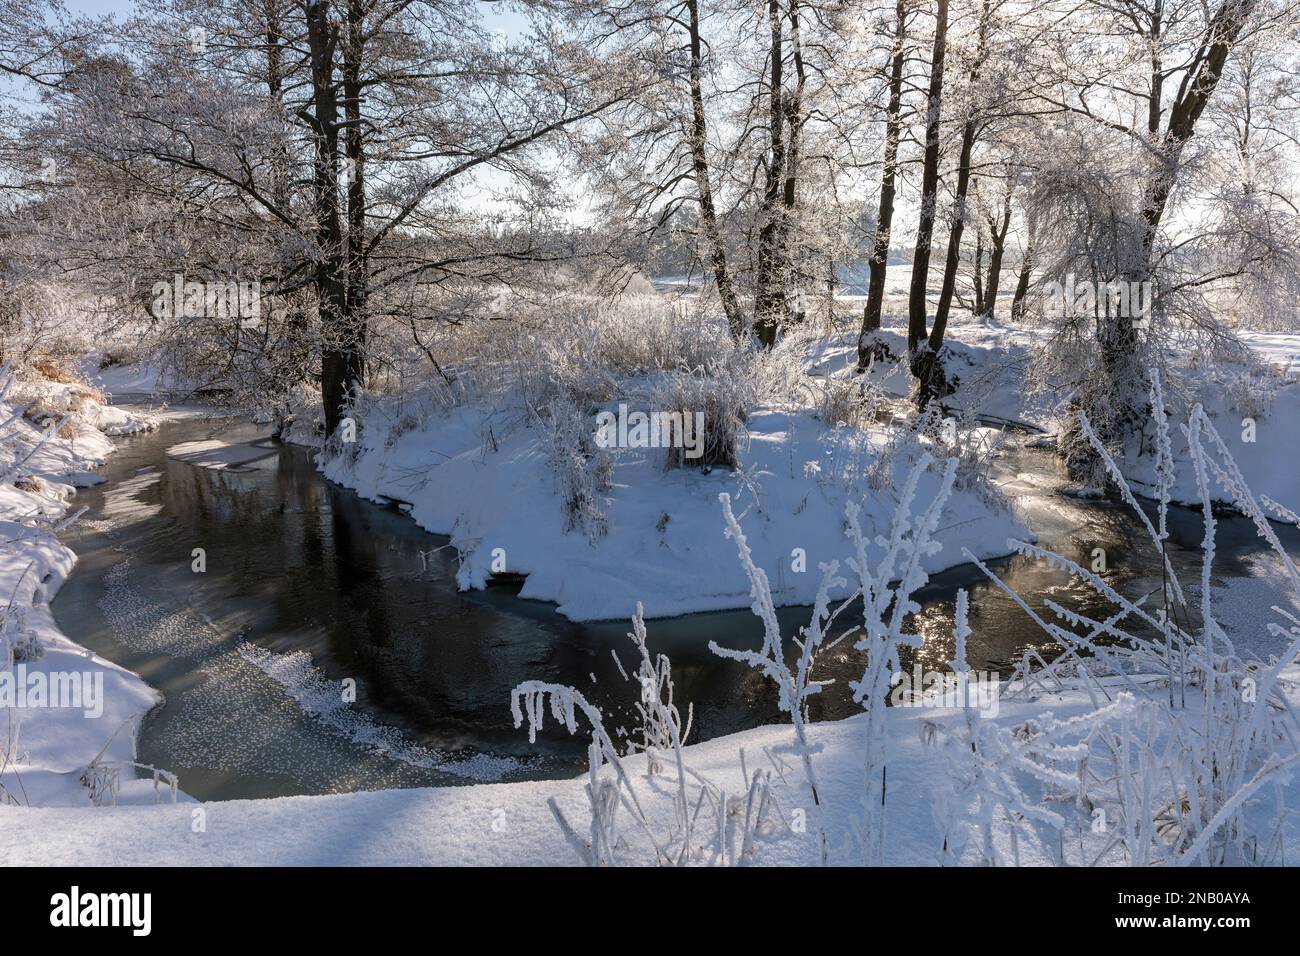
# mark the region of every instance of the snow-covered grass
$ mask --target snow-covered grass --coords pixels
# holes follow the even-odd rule
[[[93,471],[113,449],[108,434],[127,434],[153,426],[149,420],[102,404],[96,391],[72,380],[58,381],[33,368],[20,375],[8,366],[0,372],[0,683],[14,695],[20,685],[29,693],[23,700],[12,697],[0,705],[0,802],[48,806],[169,799],[174,781],[160,774],[158,793],[153,780],[136,780],[132,767],[137,723],[161,698],[137,677],[76,645],[56,628],[48,606],[76,559],[57,539],[57,532],[76,517],[67,513],[75,488],[102,480]],[[58,682],[80,688],[82,706],[68,706],[73,696],[53,692]],[[37,687],[47,688],[43,701],[33,694]]]
[[[925,581],[914,558],[937,544],[927,537],[942,494],[899,511],[893,528],[864,562],[860,553],[874,544],[851,534],[845,539],[848,565],[868,595],[859,639],[874,646],[859,691],[867,712],[843,721],[769,726],[689,746],[663,658],[650,659],[654,628],[632,622],[642,659],[641,702],[656,727],[642,753],[620,754],[601,728],[602,716],[571,688],[524,684],[514,696],[517,718],[535,725],[549,713],[575,731],[594,732],[591,772],[577,779],[218,803],[206,806],[206,827],[194,828],[190,809],[172,806],[32,811],[0,807],[0,855],[13,863],[151,865],[331,865],[546,865],[586,863],[735,865],[852,864],[864,859],[889,865],[1111,865],[1293,862],[1300,849],[1300,789],[1290,773],[1297,756],[1296,706],[1300,703],[1300,622],[1282,617],[1269,625],[1286,635],[1287,652],[1267,662],[1236,659],[1211,610],[1226,596],[1220,587],[1205,599],[1205,627],[1185,616],[1159,615],[1149,595],[1132,601],[1059,556],[1046,556],[1115,600],[1116,614],[1103,623],[1057,611],[1061,623],[1042,622],[1063,645],[1060,659],[1005,682],[996,712],[920,700],[921,706],[884,706],[895,645],[913,639],[902,627],[912,591]],[[789,639],[773,631],[767,574],[747,560],[744,534],[724,503],[721,518],[749,573],[754,607],[768,629],[763,651],[745,657],[769,675],[794,714],[816,686],[815,663],[824,626],[844,611],[819,598],[793,671],[769,652]],[[1205,477],[1234,478],[1230,460],[1210,451],[1203,419],[1191,422]],[[1282,551],[1272,552],[1282,571],[1280,603],[1297,599],[1296,571]],[[962,672],[969,630],[960,595],[953,672]],[[1130,620],[1145,620],[1149,628],[1098,638]],[[1207,535],[1206,568],[1213,562],[1213,525]]]
[[[719,319],[691,307],[643,296],[621,301],[563,301],[503,331],[499,341],[472,340],[487,353],[478,365],[454,360],[400,393],[368,395],[354,407],[355,444],[340,430],[322,450],[325,475],[370,499],[403,502],[421,527],[450,536],[461,557],[460,586],[481,589],[498,573],[525,576],[522,596],[555,602],[572,619],[626,618],[640,601],[649,617],[745,606],[749,587],[722,540],[706,532],[715,524],[717,495],[726,492],[749,521],[748,538],[757,562],[775,570],[774,599],[781,605],[812,603],[818,593],[817,563],[837,556],[847,501],[859,501],[868,536],[887,525],[907,473],[928,453],[960,452],[965,464],[940,521],[953,549],[924,559],[929,571],[960,561],[963,546],[985,558],[1003,554],[1006,537],[1025,533],[988,484],[981,452],[991,439],[966,423],[918,422],[886,391],[842,365],[827,375],[815,333],[791,336],[772,354],[732,342]],[[598,414],[621,411],[703,416],[704,453],[695,458],[680,447],[601,447],[596,440]],[[929,469],[920,477],[920,494],[934,494],[942,475]]]
[[[907,630],[913,595],[953,531],[943,526],[958,463],[934,470],[919,442],[903,479],[890,487],[897,503],[885,516],[862,508],[844,492],[846,512],[811,578],[816,582],[810,624],[798,636],[801,651],[792,667],[773,614],[784,566],[752,544],[770,522],[757,505],[717,499],[728,483],[708,485],[712,516],[693,537],[716,538],[735,567],[738,554],[742,594],[764,621],[764,646],[758,652],[715,647],[765,673],[793,721],[695,745],[689,743],[689,701],[673,700],[670,662],[653,653],[653,628],[634,617],[643,735],[635,751],[619,754],[577,691],[552,685],[522,685],[515,700],[520,718],[540,722],[546,708],[574,730],[594,730],[592,771],[578,780],[231,802],[208,807],[208,827],[195,832],[185,807],[104,807],[95,811],[0,809],[0,853],[15,863],[557,863],[817,864],[1287,862],[1300,850],[1299,791],[1287,773],[1296,759],[1300,622],[1268,623],[1283,652],[1269,662],[1238,658],[1214,614],[1219,592],[1206,570],[1199,625],[1171,583],[1166,613],[1163,598],[1120,596],[1084,569],[1043,553],[1116,603],[1115,615],[1096,622],[1054,607],[1059,622],[1041,622],[1063,648],[1059,660],[1014,676],[993,715],[968,706],[884,706],[892,703],[901,650],[919,639]],[[809,724],[802,704],[818,690],[817,656],[833,649],[832,623],[846,614],[862,614],[851,636],[868,655],[862,679],[853,687],[865,714],[842,722]],[[1208,495],[1210,479],[1255,518],[1267,540],[1270,529],[1200,411],[1186,436],[1200,467],[1193,480]],[[38,794],[32,803],[84,804],[110,780],[86,772],[103,742],[69,760],[77,780]],[[154,701],[129,674],[106,695],[110,709],[146,708]],[[1291,606],[1300,596],[1296,573],[1281,550],[1277,601]],[[970,633],[959,609],[953,673],[968,669],[961,649]],[[1158,439],[1164,488],[1173,484],[1172,442]],[[650,477],[718,478],[657,463]],[[71,645],[49,629],[41,635],[46,657]],[[66,727],[52,727],[66,750],[79,745]],[[71,558],[49,536],[40,539],[66,564]],[[23,768],[23,782],[52,778]],[[38,442],[41,435],[29,421],[20,426]],[[153,783],[132,784],[152,800]],[[48,614],[33,597],[23,607]]]
[[[878,537],[879,560],[871,560],[852,505],[849,510],[850,568],[858,575],[863,621],[857,648],[869,652],[863,676],[852,688],[867,712],[861,721],[844,721],[859,732],[854,754],[829,759],[804,720],[803,700],[820,689],[811,675],[825,628],[848,604],[831,611],[827,592],[838,580],[838,562],[822,565],[822,584],[809,626],[800,631],[798,665],[789,669],[766,574],[756,566],[726,496],[721,499],[728,530],[751,582],[752,610],[765,624],[761,651],[712,650],[751,664],[772,680],[783,710],[791,714],[790,740],[764,748],[782,787],[765,768],[748,777],[743,752],[738,759],[749,794],[740,802],[695,769],[677,739],[673,741],[675,777],[657,791],[632,774],[605,734],[600,715],[575,689],[529,682],[515,690],[515,723],[527,716],[530,735],[543,723],[547,698],[555,718],[576,733],[580,713],[592,729],[586,828],[574,825],[551,797],[552,809],[577,859],[591,865],[640,862],[728,864],[757,862],[765,843],[796,842],[806,857],[847,862],[859,853],[866,864],[883,864],[930,838],[934,862],[991,865],[1262,865],[1285,863],[1300,849],[1294,770],[1300,766],[1300,727],[1294,707],[1300,700],[1300,619],[1281,608],[1267,628],[1287,641],[1281,654],[1266,661],[1241,657],[1215,616],[1210,579],[1215,555],[1215,521],[1209,514],[1211,476],[1257,528],[1284,571],[1290,598],[1300,597],[1300,576],[1203,410],[1198,405],[1184,428],[1206,514],[1199,622],[1194,622],[1171,565],[1161,597],[1119,595],[1099,576],[1061,556],[1020,541],[1014,545],[1083,581],[1114,606],[1115,614],[1098,621],[1047,600],[1059,623],[1042,619],[1022,601],[1021,606],[1061,648],[1061,655],[1036,672],[1027,665],[1003,690],[1039,706],[1009,725],[986,717],[963,690],[957,707],[943,713],[941,697],[919,729],[920,744],[939,753],[939,765],[926,781],[933,827],[909,817],[912,761],[904,761],[903,827],[887,817],[900,785],[894,761],[910,748],[900,739],[901,711],[917,698],[895,695],[900,647],[919,647],[920,637],[904,630],[914,591],[926,582],[918,558],[942,547],[932,536],[957,463],[950,458],[943,483],[929,505],[912,513],[918,467],[906,484],[890,535]],[[1081,426],[1158,547],[1167,539],[1166,515],[1175,474],[1158,372],[1151,372],[1159,478],[1156,524],[1139,508],[1117,466],[1084,417]],[[966,687],[967,598],[958,594],[951,681]],[[820,784],[818,778],[843,779],[841,761],[855,758],[862,769],[860,794]],[[848,821],[853,837],[830,850],[827,816]],[[646,809],[655,798],[676,808],[672,817]],[[632,824],[621,834],[615,823],[621,807]],[[1300,517],[1269,502],[1274,512],[1299,525]],[[797,759],[801,773],[784,762],[785,755]]]

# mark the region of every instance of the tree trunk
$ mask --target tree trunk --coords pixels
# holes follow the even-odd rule
[[[783,184],[786,163],[784,130],[785,114],[783,103],[783,63],[784,47],[782,17],[778,0],[768,0],[768,15],[770,31],[769,152],[766,165],[765,188],[761,209],[756,268],[755,319],[754,326],[756,337],[763,346],[769,349],[774,345],[785,307],[785,283],[786,265],[781,247],[784,217]]]
[[[954,210],[950,226],[943,278],[933,324],[928,338],[929,349],[922,354],[920,367],[923,374],[919,375],[921,387],[917,402],[923,407],[932,398],[943,396],[949,388],[940,357],[954,293],[960,261],[960,251],[966,216],[966,206],[971,170],[971,157],[980,122],[978,103],[973,103],[969,108],[963,128],[959,158]],[[987,38],[991,6],[990,0],[984,0],[980,21],[977,47],[969,78],[969,86],[973,97],[977,95],[979,76],[987,48]]]
[[[369,268],[367,248],[366,212],[367,206],[364,154],[365,131],[361,108],[364,90],[362,76],[365,35],[365,8],[362,0],[347,0],[347,41],[345,45],[342,78],[345,117],[347,122],[344,139],[347,179],[346,301],[348,330],[353,347],[360,357],[356,367],[357,384],[363,384],[365,350],[368,331],[367,307]]]
[[[880,194],[875,236],[869,265],[869,287],[858,344],[858,368],[865,370],[873,358],[884,358],[887,354],[878,336],[882,321],[883,297],[885,288],[896,187],[898,148],[901,130],[901,98],[905,53],[906,11],[905,0],[897,0],[895,30],[891,51],[889,90]]]
[[[327,437],[335,432],[353,388],[360,380],[364,371],[362,357],[350,332],[338,187],[338,109],[334,81],[334,55],[338,31],[329,22],[327,4],[322,0],[306,4],[308,43],[313,95],[310,121],[314,142],[313,184],[318,254],[315,275],[321,318],[322,350],[321,390]]]
[[[725,249],[721,238],[711,186],[707,151],[707,126],[702,87],[702,62],[703,52],[697,0],[686,0],[690,50],[690,72],[692,111],[690,142],[694,177],[697,189],[702,231],[724,314],[733,337],[740,339],[744,333],[744,322],[728,271]]]
[[[986,321],[991,321],[995,318],[1006,239],[1008,234],[1012,212],[1011,203],[1011,188],[1009,184],[1005,192],[1000,222],[990,217],[989,221],[990,241],[990,251],[987,277],[984,283],[984,303],[979,315]]]
[[[914,374],[918,374],[917,361],[918,352],[927,338],[928,311],[926,297],[934,220],[936,214],[940,144],[939,140],[948,11],[948,0],[937,0],[936,23],[931,62],[927,108],[921,201],[909,292],[908,350]]]
[[[280,359],[272,379],[273,409],[278,434],[293,413],[290,397],[293,388],[306,377],[313,350],[309,317],[301,305],[290,298],[277,296],[273,289],[267,293],[270,302],[263,328],[268,340],[271,333],[272,317],[278,313],[274,303],[278,297],[285,302],[284,319],[274,346]],[[268,96],[277,106],[282,107],[284,84],[287,73],[284,63],[284,54],[286,39],[276,0],[264,0],[263,8],[266,66],[265,78]],[[271,195],[276,206],[284,211],[290,209],[294,170],[290,141],[286,139],[275,144],[276,161],[271,173]]]
[[[1012,322],[1023,321],[1026,306],[1025,302],[1031,283],[1034,264],[1037,224],[1037,214],[1031,209],[1027,218],[1027,236],[1016,287],[1014,292],[1010,310]]]
[[[1201,45],[1173,104],[1164,135],[1143,191],[1142,215],[1144,227],[1137,260],[1121,279],[1132,283],[1152,282],[1155,274],[1154,250],[1156,238],[1174,183],[1184,147],[1193,136],[1198,121],[1222,76],[1223,68],[1258,0],[1223,0],[1207,26]],[[1145,399],[1145,372],[1138,361],[1138,339],[1132,316],[1120,310],[1110,310],[1099,324],[1099,345],[1105,371],[1119,398],[1112,428],[1122,430],[1141,417],[1142,404]],[[1158,92],[1160,78],[1153,68],[1153,100]]]
[[[790,232],[795,221],[801,154],[801,137],[803,125],[802,106],[806,78],[800,37],[799,0],[790,0],[789,8],[790,32],[790,45],[795,73],[795,84],[791,95],[785,99],[783,104],[788,142],[786,151],[782,200],[782,212],[776,237],[777,258],[774,266],[782,270],[779,282],[782,303],[784,303],[787,282],[792,266]],[[802,324],[806,315],[806,297],[800,292],[793,314],[783,308],[782,317],[787,318],[794,324]]]

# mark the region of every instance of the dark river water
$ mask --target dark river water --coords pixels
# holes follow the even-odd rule
[[[631,674],[636,664],[626,621],[574,624],[543,603],[521,600],[507,587],[458,594],[454,551],[395,509],[368,502],[317,474],[309,449],[272,442],[262,427],[230,420],[191,419],[167,421],[155,432],[123,439],[103,471],[107,483],[79,493],[88,515],[65,537],[80,561],[52,606],[59,625],[71,638],[140,675],[167,698],[140,727],[138,760],[176,772],[183,790],[201,799],[247,798],[576,775],[585,765],[584,741],[553,728],[532,746],[510,720],[509,691],[525,679],[573,684],[604,711],[608,728],[632,730],[637,687],[622,676],[610,650]],[[710,639],[736,647],[758,647],[762,629],[746,609],[649,621],[649,646],[672,657],[677,702],[693,704],[693,741],[782,720],[771,684],[740,663],[717,658],[706,648]],[[1111,583],[1130,595],[1159,587],[1158,561],[1126,508],[1109,502],[1081,501],[1056,493],[1061,478],[1050,452],[1012,451],[999,482],[1039,541],[1087,564],[1095,547],[1106,549]],[[1007,674],[1026,648],[1050,646],[1024,613],[969,565],[936,576],[922,593],[917,625],[926,638],[921,660],[940,666],[952,656],[952,604],[958,587],[972,590],[970,663]],[[1102,613],[1107,606],[1041,563],[1017,557],[996,564],[1005,580],[1023,595],[1048,595],[1066,605]],[[817,677],[836,681],[812,702],[816,720],[855,714],[847,684],[862,672],[863,657],[847,639],[821,659]],[[236,469],[217,471],[166,458],[168,446],[212,437],[258,445],[263,457]],[[1233,574],[1241,555],[1257,549],[1251,527],[1237,518],[1220,525],[1219,575]],[[1198,567],[1201,520],[1192,510],[1174,511],[1175,564]],[[781,609],[784,634],[807,622],[808,608]],[[193,571],[195,548],[203,548],[206,571]],[[355,703],[343,700],[344,681],[355,682]]]

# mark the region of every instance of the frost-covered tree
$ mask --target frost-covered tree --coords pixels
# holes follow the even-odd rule
[[[1101,438],[1112,445],[1142,425],[1146,367],[1162,361],[1162,348],[1189,335],[1219,337],[1221,312],[1209,295],[1223,280],[1266,271],[1255,267],[1264,261],[1294,273],[1289,241],[1296,212],[1289,198],[1273,206],[1282,228],[1261,230],[1247,223],[1256,201],[1241,186],[1240,169],[1255,166],[1242,153],[1267,152],[1258,136],[1240,135],[1254,126],[1249,87],[1259,88],[1264,51],[1276,51],[1298,9],[1291,0],[1224,0],[1210,4],[1143,0],[1044,7],[1040,16],[1053,25],[1035,51],[1036,99],[1044,115],[1044,139],[1053,145],[1035,166],[1035,251],[1044,270],[1060,280],[1068,273],[1093,283],[1150,284],[1152,304],[1149,317],[1130,309],[1065,310],[1072,347],[1059,357],[1076,371],[1070,378],[1076,406],[1088,409]],[[1283,197],[1294,188],[1285,174],[1259,191]],[[1285,56],[1269,70],[1279,80],[1294,69],[1294,58]],[[1235,122],[1238,135],[1223,135]]]
[[[64,175],[32,190],[24,229],[96,264],[124,304],[156,277],[188,269],[205,278],[258,278],[282,318],[259,344],[220,328],[228,360],[218,367],[279,367],[282,354],[297,356],[284,373],[319,385],[327,430],[331,430],[354,393],[384,368],[383,342],[402,330],[421,347],[430,328],[482,309],[486,288],[534,265],[570,255],[548,223],[563,198],[554,191],[550,169],[565,133],[626,95],[626,80],[542,25],[511,38],[495,35],[477,5],[463,0],[279,0],[236,4],[161,0],[143,4],[138,15],[84,41],[71,79],[50,92],[28,135],[33,156],[51,157]],[[89,201],[91,209],[116,209],[122,226],[89,229],[73,215]],[[495,189],[500,198],[474,200],[473,194]],[[266,388],[286,387],[278,370]]]

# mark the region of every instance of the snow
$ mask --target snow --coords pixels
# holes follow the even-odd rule
[[[1042,343],[1044,331],[995,321],[985,322],[954,316],[945,345],[945,368],[956,380],[957,392],[943,401],[953,411],[968,411],[1036,428],[1054,428],[1051,410],[1044,396],[1027,396],[1023,385],[1031,349]],[[810,351],[809,373],[818,376],[843,375],[857,360],[857,331],[827,337]],[[888,392],[901,398],[910,394],[913,379],[904,365],[887,361],[873,364],[871,379]],[[906,327],[887,323],[877,335],[897,357],[906,354]]]
[[[395,412],[383,402],[360,417],[356,446],[336,457],[322,456],[324,475],[372,500],[406,502],[412,518],[428,531],[450,535],[461,556],[460,585],[482,589],[498,571],[526,575],[521,597],[556,602],[558,612],[573,620],[629,618],[639,600],[649,618],[749,606],[749,585],[722,530],[718,493],[731,494],[758,564],[769,571],[779,605],[811,604],[817,594],[817,564],[843,556],[845,544],[844,505],[850,489],[863,496],[863,528],[871,538],[885,529],[913,456],[900,455],[890,468],[892,479],[873,489],[858,479],[886,445],[886,431],[830,430],[810,413],[769,407],[753,409],[746,423],[750,437],[737,472],[665,469],[662,449],[613,449],[614,474],[605,509],[609,532],[594,539],[567,529],[567,517],[539,429],[519,420],[512,425],[497,409],[462,407],[430,414],[421,426],[392,437],[383,421]],[[931,573],[959,562],[962,546],[985,558],[1007,553],[1006,538],[1028,535],[1013,516],[976,490],[957,490],[939,522],[949,549],[924,561]],[[923,474],[918,494],[932,495],[941,478],[933,469]],[[485,430],[495,422],[494,445],[485,445]]]
[[[1191,404],[1199,402],[1229,448],[1255,496],[1265,495],[1287,506],[1300,506],[1300,470],[1294,467],[1290,450],[1300,429],[1300,334],[1241,330],[1237,333],[1259,361],[1258,365],[1242,361],[1204,362],[1199,356],[1173,351],[1167,357],[1178,383],[1178,394],[1166,386],[1165,398],[1174,420],[1185,420]],[[1023,384],[1033,349],[1042,346],[1052,330],[962,318],[953,321],[946,344],[948,371],[959,379],[958,390],[944,402],[954,410],[968,410],[1054,432],[1060,428],[1059,410],[1052,405],[1063,396],[1026,394]],[[1171,430],[1176,479],[1170,492],[1173,502],[1199,505],[1186,439],[1178,428]],[[815,374],[833,374],[856,358],[856,335],[829,337],[818,350],[810,370]],[[1154,459],[1150,454],[1138,455],[1134,444],[1122,463],[1124,474],[1143,494],[1156,495]],[[873,373],[874,380],[891,393],[905,395],[911,384],[906,369],[884,362]],[[905,338],[900,327],[887,327],[880,336],[899,355],[905,350]],[[1211,494],[1217,503],[1232,503],[1215,484]]]
[[[359,865],[382,866],[474,865],[513,866],[570,865],[577,862],[546,802],[553,798],[568,818],[582,820],[588,812],[582,779],[383,791],[204,804],[201,832],[194,832],[197,809],[191,806],[105,807],[91,812],[57,809],[0,808],[0,859],[11,865],[82,866],[233,865],[282,866]],[[925,744],[929,724],[954,725],[962,716],[954,709],[888,708],[889,772],[885,817],[887,865],[937,865],[943,840],[932,809],[934,785],[944,772],[942,751]],[[864,717],[808,725],[808,734],[826,807],[825,822],[833,863],[856,863],[854,827],[861,817]],[[768,726],[685,747],[684,754],[691,770],[732,795],[746,792],[748,772],[783,760],[784,781],[774,773],[776,796],[787,817],[807,802],[797,790],[802,779],[790,760],[777,755],[792,742],[790,726]],[[1085,692],[1069,689],[1031,701],[1003,700],[998,716],[983,722],[1011,729],[1050,710],[1059,720],[1082,715],[1093,709]],[[805,834],[781,830],[760,843],[757,862],[764,865],[814,865],[819,850],[811,826]],[[654,821],[673,818],[674,771],[647,780],[644,754],[624,759]],[[1018,848],[1024,866],[1051,863],[1051,848],[1023,841]],[[1300,670],[1291,669],[1289,699],[1300,703]],[[1300,849],[1300,821],[1292,820],[1285,835],[1288,843]],[[635,847],[639,835],[629,823],[621,834]],[[1287,791],[1294,806],[1300,798],[1300,788],[1293,780]],[[1090,835],[1085,839],[1099,851],[1107,838]]]
[[[134,759],[137,722],[162,698],[135,675],[75,644],[57,629],[48,605],[75,563],[75,555],[55,538],[56,522],[67,514],[74,484],[87,484],[93,476],[88,470],[102,463],[113,447],[98,423],[110,423],[122,433],[152,427],[150,420],[116,409],[109,415],[98,401],[83,394],[68,424],[74,434],[42,442],[43,432],[25,418],[13,419],[0,445],[0,472],[34,446],[40,446],[20,469],[35,491],[8,484],[0,486],[0,593],[25,644],[39,647],[39,656],[22,660],[30,674],[79,676],[86,681],[103,681],[103,714],[88,718],[82,709],[50,706],[2,709],[0,720],[0,788],[31,805],[89,805],[90,793],[78,777],[96,759],[112,767]],[[24,404],[36,397],[53,406],[65,405],[76,387],[41,380],[21,383],[9,395],[0,394],[0,423],[14,412],[12,393],[22,391]],[[134,772],[123,772],[119,802],[153,802],[153,782],[133,779]]]
[[[538,429],[498,408],[464,407],[429,414],[415,429],[385,429],[382,402],[361,419],[356,447],[321,459],[326,475],[373,499],[399,502],[424,528],[450,534],[463,553],[462,583],[482,588],[493,572],[494,550],[503,549],[506,571],[527,575],[522,596],[555,601],[571,619],[626,618],[641,600],[649,617],[749,604],[750,585],[723,530],[718,494],[729,494],[749,547],[781,604],[825,604],[816,567],[847,554],[843,509],[854,483],[840,481],[880,457],[887,435],[871,428],[852,440],[805,411],[765,406],[752,410],[740,471],[665,470],[660,450],[615,449],[614,481],[605,503],[609,533],[593,539],[567,528],[564,510]],[[45,653],[28,668],[101,674],[106,688],[104,717],[48,708],[5,713],[5,735],[21,720],[16,762],[0,774],[0,783],[30,806],[0,806],[0,859],[9,865],[551,865],[577,862],[547,801],[577,822],[590,815],[586,778],[183,805],[157,805],[153,781],[123,779],[117,805],[86,810],[91,798],[78,777],[102,751],[104,761],[130,762],[138,720],[161,699],[136,676],[91,654],[57,631],[48,603],[76,559],[53,535],[52,523],[66,515],[74,484],[85,484],[113,447],[103,429],[126,435],[149,422],[88,402],[77,419],[75,437],[48,440],[23,469],[40,480],[36,490],[0,486],[0,594],[10,594]],[[867,781],[864,758],[865,717],[806,725],[807,743],[795,747],[790,725],[764,727],[683,748],[689,772],[728,794],[744,795],[756,768],[773,768],[773,796],[785,822],[808,801],[792,753],[812,753],[832,863],[853,862]],[[945,831],[932,803],[951,754],[928,743],[966,719],[960,710],[894,707],[884,711],[888,780],[883,863],[928,866],[939,862]],[[305,654],[278,655],[246,644],[239,653],[326,724],[382,751],[477,781],[498,777],[501,767],[423,749],[337,705]],[[973,490],[957,490],[938,524],[944,552],[924,558],[929,572],[961,559],[963,547],[982,557],[1006,552],[1007,537],[1029,537],[1013,518]],[[1259,634],[1277,620],[1272,604],[1295,610],[1286,575],[1265,556],[1246,558],[1247,575],[1215,583],[1215,600],[1229,633]],[[1281,448],[1300,411],[1300,397],[1283,381],[1258,425],[1262,455],[1231,445],[1253,490],[1296,504]],[[1000,701],[989,728],[1018,729],[1028,720],[1071,719],[1094,711],[1087,691],[1070,686]],[[972,375],[992,382],[1014,374],[1020,346],[984,326],[954,352]],[[246,468],[274,453],[272,447],[204,441],[172,446],[168,456],[203,468]],[[147,499],[160,474],[147,469],[107,490],[103,518],[116,523],[145,520],[157,512]],[[650,777],[645,754],[624,758],[653,822],[671,822],[677,806],[673,765]],[[919,457],[909,452],[892,463],[891,481],[866,493],[860,518],[867,540],[887,532],[903,477]],[[774,825],[761,838],[756,862],[772,865],[817,863],[820,849],[813,835]],[[973,390],[954,396],[954,405],[1034,421],[1034,412],[996,388],[997,404],[975,403]],[[821,346],[810,367],[827,378],[842,376],[853,345],[847,338]],[[1300,348],[1300,337],[1256,336],[1271,362]],[[1024,840],[1014,848],[1025,865],[1053,863],[1055,848]],[[649,863],[648,845],[628,825],[623,857]],[[1300,818],[1289,816],[1280,835],[1289,859],[1300,847]],[[1300,667],[1282,674],[1282,693],[1300,707]],[[933,498],[942,476],[922,468],[917,499]],[[1237,398],[1209,404],[1211,418],[1230,422]],[[1282,783],[1285,804],[1300,805],[1300,780]],[[21,442],[38,443],[40,429],[19,418]],[[794,548],[806,551],[806,574],[791,568]],[[1088,836],[1085,820],[1080,838],[1099,853],[1105,838]],[[977,801],[974,791],[955,790],[946,799]],[[978,820],[971,803],[964,806],[972,834]],[[979,842],[968,835],[965,863]],[[1173,430],[1174,455],[1186,453]]]
[[[1190,366],[1178,369],[1186,395],[1181,402],[1172,401],[1166,388],[1166,406],[1172,405],[1172,418],[1185,420],[1188,403],[1200,403],[1256,498],[1264,495],[1288,507],[1300,505],[1300,470],[1295,468],[1291,451],[1300,428],[1300,381],[1278,372],[1276,363],[1255,369],[1244,365]],[[1180,429],[1171,429],[1171,443],[1178,474],[1170,492],[1177,503],[1200,504],[1200,497],[1193,477],[1187,437]],[[1145,493],[1151,493],[1157,482],[1152,455],[1138,455],[1136,443],[1131,443],[1123,466],[1126,475]],[[1277,363],[1276,347],[1258,341],[1264,337],[1275,344],[1283,335],[1246,337],[1268,362]],[[1214,482],[1210,485],[1215,502],[1232,503],[1228,495]],[[1289,336],[1291,349],[1300,351],[1300,336]]]
[[[85,356],[78,370],[84,379],[109,395],[161,395],[170,391],[168,374],[160,367],[149,361],[141,361],[120,363],[116,362],[105,367],[100,367],[104,359],[101,351]]]

